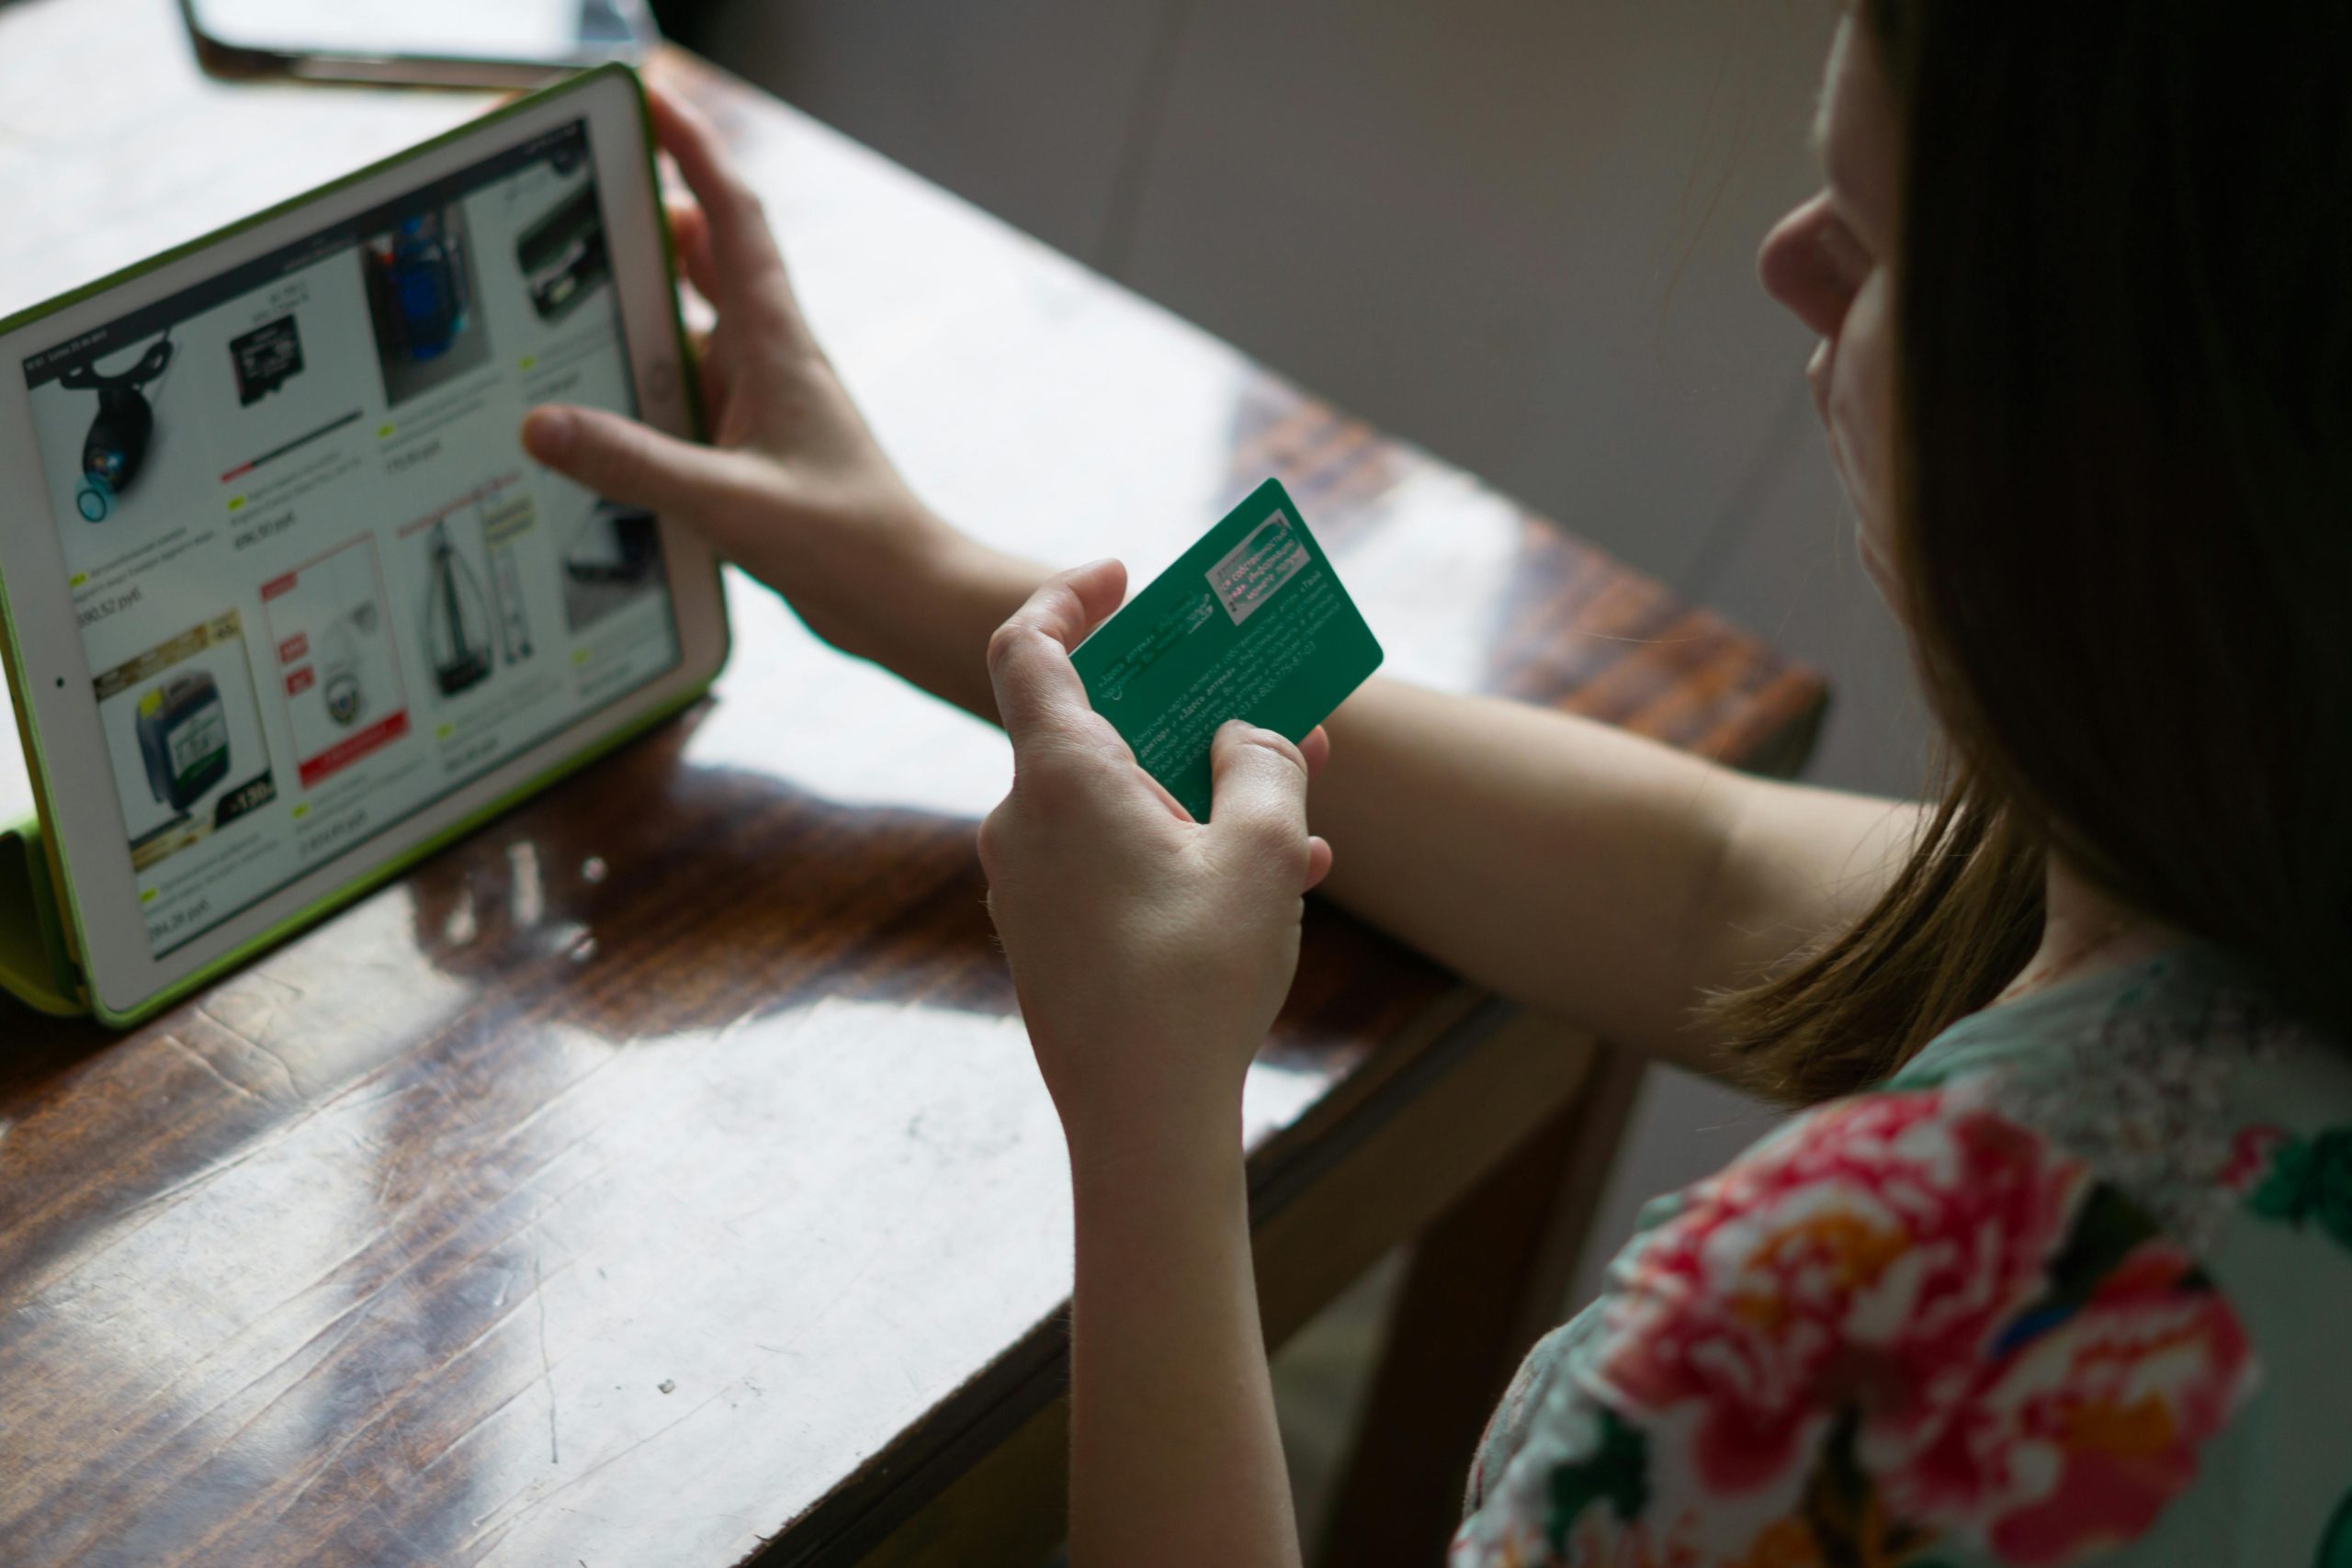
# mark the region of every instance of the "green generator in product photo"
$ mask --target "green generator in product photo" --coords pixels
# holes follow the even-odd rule
[[[201,671],[175,677],[140,698],[135,729],[153,796],[176,812],[187,812],[205,793],[224,778],[231,764],[227,716],[213,676]]]

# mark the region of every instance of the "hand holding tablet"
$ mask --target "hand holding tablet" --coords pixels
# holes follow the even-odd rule
[[[46,1007],[129,1022],[324,913],[702,691],[723,660],[727,634],[715,563],[723,552],[784,592],[820,636],[986,712],[978,635],[905,632],[908,592],[983,601],[1035,577],[942,525],[902,484],[806,328],[759,206],[698,118],[613,69],[575,79],[342,182],[0,325],[0,461],[41,481],[0,513],[0,637],[33,768],[40,822],[0,833],[0,983]],[[1097,705],[1176,800],[1204,819],[1215,722],[1238,715],[1298,739],[1379,661],[1379,651],[1289,500],[1271,480],[1078,654]],[[718,309],[720,327],[691,378],[645,130],[650,118],[698,200],[673,220],[680,270]],[[687,381],[707,398],[717,444],[698,445]],[[951,558],[965,564],[918,589],[912,568]]]
[[[660,143],[674,159],[695,202],[670,208],[680,273],[718,316],[696,369],[709,446],[677,438],[613,411],[560,404],[533,411],[523,429],[531,457],[598,494],[685,522],[721,554],[783,593],[819,637],[853,652],[870,655],[906,581],[904,564],[934,553],[952,535],[908,489],[871,434],[804,320],[759,201],[727,160],[715,130],[690,107],[654,90],[648,100]]]
[[[40,478],[0,503],[0,617],[41,818],[0,892],[0,980],[46,1004],[129,1021],[316,917],[703,690],[723,660],[727,635],[713,553],[637,498],[605,496],[529,460],[517,437],[526,409],[555,400],[641,421],[645,439],[681,441],[695,433],[643,104],[634,75],[613,67],[520,101],[425,146],[0,325],[0,468]]]

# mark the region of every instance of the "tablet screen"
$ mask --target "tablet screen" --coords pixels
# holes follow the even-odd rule
[[[525,410],[551,399],[636,412],[585,122],[572,122],[24,361],[50,506],[89,665],[149,945],[158,958],[679,663],[680,644],[653,517],[609,503],[527,461],[516,434]]]

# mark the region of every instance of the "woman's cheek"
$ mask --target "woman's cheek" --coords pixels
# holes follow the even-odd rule
[[[1894,509],[1894,384],[1892,345],[1885,275],[1882,270],[1872,275],[1849,307],[1837,351],[1827,401],[1830,439],[1840,473],[1860,524],[1864,561],[1885,588],[1884,569],[1891,557]]]

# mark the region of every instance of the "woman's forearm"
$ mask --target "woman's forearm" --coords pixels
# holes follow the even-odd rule
[[[1853,920],[1884,887],[1917,812],[1914,806],[1755,779],[1604,725],[1509,700],[1441,694],[1375,677],[1329,720],[1333,757],[1311,791],[1312,827],[1334,846],[1334,870],[1322,891],[1369,921],[1501,994],[1569,1016],[1633,1048],[1703,1069],[1713,1066],[1715,1041],[1694,1021],[1693,1005],[1707,990],[1738,985],[1804,943]],[[885,586],[848,650],[875,660],[929,692],[993,722],[997,717],[984,660],[989,636],[1049,573],[934,524],[878,576]]]
[[[1375,679],[1329,720],[1332,756],[1310,792],[1311,825],[1334,846],[1333,870],[1322,891],[1363,918],[1498,993],[1564,1014],[1621,1043],[1703,1070],[1712,1066],[1715,1042],[1695,1021],[1694,1006],[1709,989],[1737,985],[1803,943],[1853,919],[1883,886],[1916,807],[1755,779],[1602,724],[1501,699],[1450,695]]]
[[[1000,722],[985,657],[990,637],[1050,574],[1048,569],[983,544],[934,519],[928,519],[868,574],[874,591],[864,599],[856,625],[840,638],[843,650],[873,660],[931,694],[993,723]]]
[[[1276,1420],[1252,1271],[1244,1168],[1231,1123],[1148,1152],[1131,1147],[1102,1152],[1072,1140],[1077,1256],[1072,1328],[1070,1555],[1074,1568],[1229,1565],[1233,1568],[1292,1568],[1301,1556]]]

